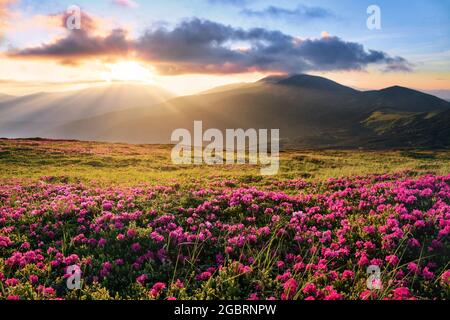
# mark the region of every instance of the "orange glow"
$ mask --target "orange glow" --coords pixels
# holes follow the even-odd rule
[[[368,72],[341,72],[315,73],[312,74],[323,76],[345,85],[361,89],[380,89],[397,85],[422,90],[450,90],[450,72],[429,72],[399,73],[385,73],[374,71]]]
[[[126,61],[113,64],[108,64],[106,67],[109,71],[104,74],[103,78],[107,81],[133,81],[149,83],[155,83],[155,79],[154,75],[153,68],[143,65],[137,62],[131,61]]]

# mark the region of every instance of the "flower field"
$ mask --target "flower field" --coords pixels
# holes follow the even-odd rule
[[[69,179],[56,176],[34,177],[23,173],[15,178],[5,177],[0,187],[0,299],[286,299],[329,300],[352,299],[450,299],[450,175],[413,171],[394,173],[354,175],[350,177],[321,179],[287,178],[255,182],[241,177],[215,178],[185,181],[172,178],[164,184],[123,184]],[[75,265],[81,269],[81,290],[69,290],[66,284],[67,268]],[[379,288],[368,290],[368,266],[378,266],[380,270]]]

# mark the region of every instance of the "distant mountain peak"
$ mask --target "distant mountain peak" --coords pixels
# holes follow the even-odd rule
[[[291,74],[289,75],[271,75],[264,78],[259,81],[259,82],[272,83],[278,84],[283,83],[296,83],[304,81],[306,81],[319,78],[321,79],[328,80],[328,79],[323,78],[306,74]]]
[[[444,100],[440,98],[430,94],[424,92],[409,88],[396,85],[394,86],[389,87],[379,90],[378,92],[384,95],[387,95],[400,98],[400,97],[407,96],[408,98],[421,99],[425,98],[443,102]]]
[[[450,109],[450,104],[446,101],[432,95],[416,90],[396,85],[376,91],[371,91],[364,93],[369,97],[371,105],[377,108],[392,109],[392,110],[408,112],[421,112],[444,111]]]
[[[260,82],[285,86],[299,87],[299,88],[320,90],[335,91],[345,91],[354,92],[355,90],[323,77],[305,74],[295,74],[287,76],[270,76],[263,79]]]
[[[263,83],[276,84],[282,80],[288,78],[288,76],[284,76],[273,75],[269,76],[268,76],[258,81],[259,83]]]
[[[394,93],[409,92],[407,93],[416,92],[420,92],[416,90],[415,90],[405,87],[397,85],[393,85],[395,86],[388,87],[380,90],[380,92],[390,92]]]

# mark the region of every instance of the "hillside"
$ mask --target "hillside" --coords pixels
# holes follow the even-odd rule
[[[134,107],[149,107],[174,97],[172,94],[158,87],[139,84],[125,84],[117,83],[111,85],[95,87],[79,91],[52,93],[40,93],[2,100],[0,95],[0,136],[15,137],[22,137],[39,136],[43,130],[56,127],[71,122],[104,114]]]
[[[14,98],[14,96],[4,94],[0,94],[0,102],[6,101]]]
[[[449,146],[445,133],[449,126],[447,113],[450,108],[450,103],[430,95],[405,88],[395,87],[377,91],[361,92],[324,78],[306,75],[295,75],[288,77],[270,77],[249,85],[228,86],[197,95],[172,99],[150,108],[144,107],[134,108],[76,121],[43,132],[44,137],[140,143],[169,143],[172,131],[177,128],[192,128],[194,120],[202,120],[205,128],[217,128],[223,130],[227,128],[280,128],[283,147],[380,147],[401,146],[407,141],[409,146],[421,147],[432,146]],[[386,122],[371,122],[376,112],[413,117],[410,122],[391,122],[392,128],[385,132],[379,125],[385,126]],[[433,113],[437,123],[423,116],[424,113]],[[402,133],[406,128],[408,133]]]

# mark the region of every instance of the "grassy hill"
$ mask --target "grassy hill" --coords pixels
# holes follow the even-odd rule
[[[0,179],[28,179],[33,180],[48,176],[75,181],[91,182],[95,181],[107,185],[114,184],[137,185],[142,183],[147,184],[170,183],[176,180],[185,184],[198,183],[202,184],[225,179],[233,179],[252,184],[269,184],[276,181],[302,178],[309,181],[326,179],[335,177],[397,172],[407,170],[418,173],[431,172],[446,174],[450,171],[450,151],[427,151],[410,149],[388,151],[340,150],[321,150],[283,151],[280,156],[280,171],[277,177],[260,177],[258,166],[244,165],[214,166],[198,165],[200,166],[178,165],[172,164],[170,156],[172,145],[138,145],[69,141],[54,141],[38,139],[32,140],[2,140],[0,142]]]

